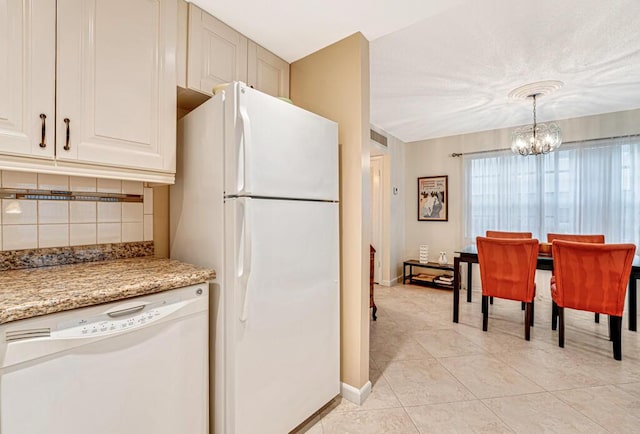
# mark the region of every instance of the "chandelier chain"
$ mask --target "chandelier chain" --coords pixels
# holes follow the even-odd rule
[[[537,94],[532,94],[533,100],[533,142],[536,143],[536,133],[537,127],[536,108],[536,100]]]
[[[536,113],[536,99],[537,95],[535,93],[533,96],[532,94],[533,100],[533,120],[534,126],[537,122]]]

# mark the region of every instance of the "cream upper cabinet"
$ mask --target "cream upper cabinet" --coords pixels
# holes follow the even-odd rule
[[[190,3],[189,8],[188,24],[187,87],[211,95],[213,86],[232,81],[247,81],[247,38],[222,22]]]
[[[154,182],[173,183],[175,174],[176,136],[176,76],[177,0],[60,0],[54,1],[0,0],[0,169],[23,170],[71,175],[132,179]]]
[[[212,92],[213,86],[234,81],[241,81],[257,89],[274,96],[289,97],[289,64],[283,60],[193,4],[179,0],[178,25],[178,47],[177,51],[178,67],[178,80],[180,103],[184,108],[191,109],[203,102]]]
[[[55,1],[32,2],[21,0],[0,0],[0,153],[8,155],[24,155],[52,159],[54,155],[55,87]]]
[[[273,96],[285,97],[289,97],[289,64],[285,61],[252,41],[248,42],[248,79],[247,84],[254,88]]]
[[[57,27],[57,95],[56,138],[58,159],[113,166],[175,172],[176,51],[177,25],[175,18],[177,11],[177,0],[58,0]]]

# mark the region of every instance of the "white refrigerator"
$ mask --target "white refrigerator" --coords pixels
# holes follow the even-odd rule
[[[215,269],[217,275],[210,294],[210,343],[211,377],[210,392],[211,432],[218,434],[281,434],[289,432],[338,394],[340,362],[339,273],[338,135],[336,123],[237,82],[231,84],[182,119],[178,125],[178,157],[176,183],[170,190],[170,257]]]

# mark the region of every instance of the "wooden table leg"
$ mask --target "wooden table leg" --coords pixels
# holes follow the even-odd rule
[[[467,266],[467,302],[472,302],[472,263],[468,261]]]
[[[407,264],[405,264],[407,263],[403,264],[403,277],[402,284],[404,285],[406,281],[406,268]]]
[[[453,293],[453,322],[458,323],[459,319],[459,302],[460,294],[459,296],[460,286],[460,258],[455,256],[454,261],[454,270]]]
[[[377,307],[374,300],[374,270],[375,254],[376,250],[370,244],[370,308],[372,308],[372,317],[373,321],[377,321],[376,311],[377,313]]]

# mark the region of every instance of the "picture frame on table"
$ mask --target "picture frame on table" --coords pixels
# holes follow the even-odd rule
[[[448,175],[441,176],[431,176],[418,178],[418,221],[448,221]]]

